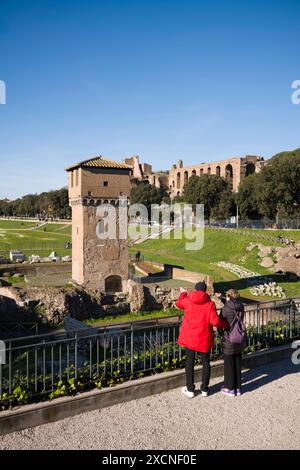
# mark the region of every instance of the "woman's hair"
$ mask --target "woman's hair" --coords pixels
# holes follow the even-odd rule
[[[240,298],[240,294],[237,290],[233,289],[229,289],[226,294],[229,296],[230,300],[238,300]]]

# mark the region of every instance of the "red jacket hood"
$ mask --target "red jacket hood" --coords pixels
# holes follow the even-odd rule
[[[188,294],[188,296],[189,300],[193,303],[198,304],[204,304],[211,300],[209,295],[205,292],[201,291],[193,291]]]

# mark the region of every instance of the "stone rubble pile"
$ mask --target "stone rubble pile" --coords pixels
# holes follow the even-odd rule
[[[270,269],[274,272],[279,273],[286,273],[293,274],[297,277],[300,277],[300,243],[295,244],[284,247],[266,246],[260,243],[250,243],[245,250],[249,252],[256,248],[258,249],[258,254],[261,259],[260,266]]]
[[[215,264],[231,272],[241,279],[247,279],[247,283],[250,291],[253,295],[258,296],[267,296],[284,298],[286,297],[283,289],[275,282],[271,281],[271,278],[267,278],[259,273],[251,271],[245,268],[235,264],[227,262],[222,261]],[[262,282],[267,280],[269,282]]]

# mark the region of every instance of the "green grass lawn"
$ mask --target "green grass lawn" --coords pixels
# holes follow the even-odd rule
[[[56,250],[61,257],[71,253],[71,249],[65,249],[64,244],[71,241],[71,225],[65,224],[58,224],[50,223],[38,229],[31,229],[37,226],[35,223],[29,223],[25,222],[22,226],[20,221],[4,221],[0,220],[0,255],[8,257],[9,255],[9,251],[15,249],[23,251],[27,257],[32,254],[37,254],[43,257],[48,256],[52,250]]]
[[[215,289],[223,291],[231,287],[238,288],[241,292],[242,296],[259,300],[260,298],[250,294],[249,290],[246,286],[246,281],[238,279],[235,275],[224,269],[214,264],[220,261],[225,261],[237,264],[262,275],[271,275],[269,270],[259,265],[260,258],[258,256],[256,249],[248,253],[246,248],[250,242],[258,242],[265,245],[284,246],[277,242],[272,243],[263,239],[256,239],[251,236],[245,236],[238,232],[219,231],[209,228],[205,228],[204,243],[203,248],[198,251],[187,251],[185,245],[187,239],[175,240],[173,234],[169,240],[158,239],[150,240],[138,245],[140,252],[146,259],[150,259],[166,263],[171,263],[176,264],[193,271],[209,274],[213,279],[215,283]],[[287,276],[273,274],[272,276],[285,290],[287,296],[294,296],[300,294],[300,281],[296,282],[289,282]],[[296,240],[300,240],[300,231],[284,231],[284,236]],[[276,237],[277,234],[282,234],[282,231],[258,230],[253,229],[253,233],[263,233]],[[134,254],[137,247],[131,247],[130,252]],[[265,301],[268,297],[262,297]],[[251,232],[251,228],[246,230]]]
[[[163,311],[162,310],[156,311],[139,312],[134,314],[133,313],[123,314],[117,314],[114,316],[106,316],[105,318],[101,319],[87,320],[82,322],[90,326],[102,326],[115,323],[131,322],[133,321],[154,319],[164,317],[182,315],[183,311],[176,308],[170,308]]]
[[[21,229],[34,227],[38,225],[38,220],[37,222],[33,222],[8,220],[4,220],[0,219],[0,230],[3,229],[10,229],[12,230]]]
[[[287,230],[259,229],[250,229],[244,228],[246,229],[239,229],[234,231],[237,235],[244,231],[248,232],[249,231],[253,233],[254,234],[260,234],[265,235],[276,238],[276,237],[280,235],[286,238],[292,239],[296,241],[300,241],[300,230]],[[277,242],[278,245],[282,246],[281,244]],[[259,241],[258,238],[257,241]]]

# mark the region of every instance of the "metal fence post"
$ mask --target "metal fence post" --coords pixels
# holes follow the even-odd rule
[[[259,343],[260,341],[260,330],[261,332],[260,325],[260,307],[258,304],[257,309],[257,332]]]
[[[46,391],[46,343],[45,338],[42,343],[43,343],[42,350],[43,348],[43,391]]]
[[[133,375],[134,369],[134,359],[133,354],[134,356],[134,327],[132,322],[131,325],[131,372]]]
[[[9,394],[13,393],[12,392],[12,345],[10,340],[9,345],[9,352],[8,356],[9,364]]]
[[[75,358],[75,378],[76,380],[78,375],[77,372],[78,356],[77,357],[78,351],[78,334],[76,331],[75,338],[75,352],[74,350]]]

